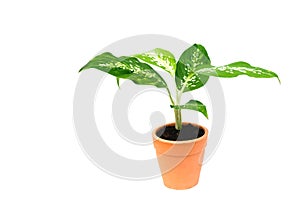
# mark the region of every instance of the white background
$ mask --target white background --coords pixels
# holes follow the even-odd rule
[[[0,66],[1,70],[0,83],[1,100],[0,121],[0,210],[114,210],[118,209],[131,210],[185,210],[189,209],[212,210],[299,210],[300,179],[299,160],[299,84],[299,21],[300,17],[296,1],[289,0],[281,1],[163,1],[154,0],[145,2],[139,1],[23,1],[13,0],[0,2]],[[273,79],[254,79],[243,77],[221,80],[226,99],[227,113],[226,129],[221,143],[215,155],[202,169],[200,183],[195,188],[184,191],[176,191],[165,188],[160,178],[140,182],[123,180],[112,177],[101,171],[90,162],[82,151],[76,139],[72,118],[72,103],[74,91],[78,77],[78,69],[100,50],[109,44],[125,37],[147,33],[155,33],[173,36],[190,43],[198,42],[206,46],[213,63],[217,65],[239,60],[245,60],[257,66],[263,66],[278,73],[282,81],[281,86]]]

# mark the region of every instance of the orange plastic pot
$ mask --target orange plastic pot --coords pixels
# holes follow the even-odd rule
[[[174,126],[176,123],[172,123],[156,128],[153,132],[153,141],[160,169],[164,184],[166,187],[179,190],[186,189],[193,187],[198,184],[205,148],[207,142],[208,132],[207,128],[204,127],[197,124],[192,124],[194,126],[201,128],[205,131],[204,135],[196,139],[183,141],[173,141],[162,139],[157,136],[157,131],[166,126]],[[185,124],[189,124],[191,123],[182,123]]]

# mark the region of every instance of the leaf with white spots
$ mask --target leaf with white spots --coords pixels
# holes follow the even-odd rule
[[[203,46],[198,44],[194,44],[183,52],[178,61],[176,66],[175,79],[177,87],[178,90],[182,90],[184,92],[191,91],[199,88],[205,85],[209,78],[209,76],[196,74],[194,73],[199,69],[205,67],[210,66],[211,62],[206,50]]]
[[[133,57],[128,57],[124,56],[120,57],[115,57],[112,53],[106,52],[95,57],[91,60],[84,66],[80,70],[79,72],[87,69],[94,68],[102,71],[112,75],[118,78],[128,79],[132,81],[137,84],[144,85],[151,85],[155,86],[159,88],[166,88],[167,85],[163,78],[149,65],[141,62],[137,59]]]
[[[176,60],[174,56],[171,52],[168,51],[160,48],[156,48],[156,49],[143,53],[135,55],[133,56],[144,61],[148,63],[159,67],[168,72],[173,76],[174,76],[176,67]]]
[[[239,61],[241,62],[237,62],[222,66],[216,67],[211,66],[209,67],[202,68],[194,72],[198,75],[212,76],[219,77],[225,77],[229,78],[234,77],[241,75],[245,75],[256,78],[273,78],[273,77],[277,78],[279,82],[280,82],[279,78],[277,74],[271,71],[258,67],[251,66],[251,65],[245,62]]]
[[[171,108],[178,109],[186,109],[193,110],[197,111],[201,113],[208,119],[208,115],[207,113],[206,106],[202,103],[199,101],[195,100],[191,100],[186,103],[187,104],[181,105],[171,105]]]

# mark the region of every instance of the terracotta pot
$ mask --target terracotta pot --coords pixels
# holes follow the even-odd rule
[[[158,161],[165,186],[174,189],[187,189],[192,187],[198,184],[199,177],[203,159],[205,147],[207,142],[208,130],[204,127],[197,124],[192,124],[194,126],[204,129],[205,133],[204,135],[196,139],[183,141],[171,141],[159,138],[157,135],[157,131],[166,126],[174,126],[176,123],[172,123],[156,128],[153,132],[153,141]],[[192,123],[183,123],[183,125],[188,124]]]

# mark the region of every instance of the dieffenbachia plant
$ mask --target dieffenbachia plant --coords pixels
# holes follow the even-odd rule
[[[278,75],[271,71],[258,67],[252,66],[248,63],[241,61],[221,66],[213,66],[205,48],[199,44],[194,44],[183,52],[177,62],[173,54],[166,50],[158,48],[147,52],[131,56],[125,56],[117,57],[108,52],[98,55],[89,61],[86,65],[81,68],[79,72],[87,69],[94,68],[103,71],[116,77],[119,86],[119,78],[128,79],[139,85],[152,85],[158,88],[163,88],[167,90],[171,103],[170,107],[174,109],[175,119],[175,126],[178,131],[182,128],[181,109],[187,109],[194,110],[202,113],[207,119],[208,117],[206,106],[198,100],[190,100],[185,104],[181,105],[181,97],[183,93],[198,89],[206,84],[210,76],[211,77],[222,77],[229,78],[244,75],[257,78],[269,78],[276,77],[280,83]],[[154,70],[152,66],[156,66],[167,72],[174,77],[176,84],[176,96],[173,97],[167,84],[163,78]]]

